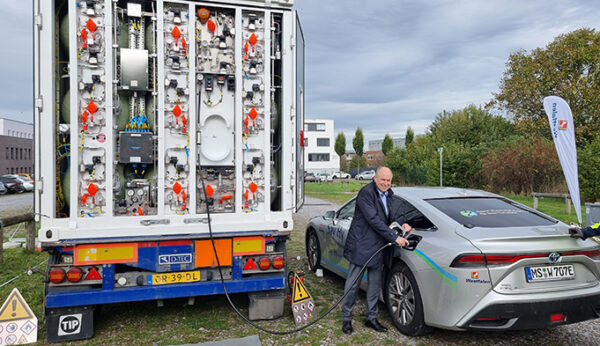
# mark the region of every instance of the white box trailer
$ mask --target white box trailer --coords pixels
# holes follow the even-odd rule
[[[228,292],[253,292],[253,302],[260,302],[261,291],[281,292],[285,287],[285,245],[293,226],[292,214],[303,204],[304,43],[301,28],[291,0],[240,1],[34,0],[35,204],[41,226],[38,235],[44,251],[50,252],[45,302],[49,342],[91,337],[93,333],[93,307],[103,304],[223,293],[216,258],[223,269]],[[274,317],[279,309],[251,308],[255,318]]]

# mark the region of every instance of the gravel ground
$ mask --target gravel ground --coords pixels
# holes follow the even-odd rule
[[[397,331],[391,323],[384,304],[380,303],[380,309],[379,320],[390,328],[387,333],[379,333],[362,326],[363,316],[365,308],[364,301],[364,294],[359,296],[355,310],[354,333],[349,336],[341,333],[340,307],[332,312],[332,317],[328,316],[315,327],[303,332],[307,336],[314,332],[324,335],[320,344],[324,345],[339,344],[392,344],[425,345],[527,345],[533,344],[546,345],[600,345],[600,319],[568,325],[536,330],[501,332],[460,332],[435,329],[430,335],[421,337],[407,337]],[[296,240],[302,234],[310,217],[338,208],[339,206],[317,198],[307,197],[303,208],[295,216]],[[306,277],[310,280],[317,280],[310,286],[330,287],[330,290],[343,293],[344,280],[325,270],[325,277],[317,278],[311,274]],[[302,339],[301,334],[286,340],[297,344]],[[272,344],[272,340],[263,339],[263,344]],[[306,263],[306,256],[302,254],[302,260]],[[317,305],[325,303],[316,301]]]

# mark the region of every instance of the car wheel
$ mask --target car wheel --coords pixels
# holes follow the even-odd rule
[[[318,237],[314,230],[310,229],[307,237],[306,244],[306,250],[308,259],[309,269],[314,272],[320,267],[321,254],[320,249],[320,245]]]
[[[398,262],[393,267],[387,277],[385,288],[385,300],[391,320],[396,328],[402,333],[409,336],[415,336],[427,334],[431,330],[424,322],[424,316],[422,300],[418,286],[413,274],[407,266],[403,262]]]

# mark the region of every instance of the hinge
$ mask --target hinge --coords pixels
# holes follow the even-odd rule
[[[295,109],[292,105],[292,107],[290,107],[290,120],[293,120],[294,119],[296,115]]]
[[[37,191],[41,194],[43,193],[43,180],[39,179],[35,182],[35,187]]]
[[[42,15],[41,13],[34,15],[34,21],[35,25],[39,28],[37,29],[40,30],[42,29],[42,23],[43,23],[42,19]]]
[[[290,45],[291,49],[294,49],[295,48],[295,44],[294,35],[290,35]]]
[[[39,97],[35,99],[35,107],[41,112],[43,108],[43,101],[42,96],[39,96]]]

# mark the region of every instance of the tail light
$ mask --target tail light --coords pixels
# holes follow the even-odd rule
[[[261,257],[259,261],[259,268],[262,270],[266,270],[270,268],[271,264],[271,260],[267,257]]]
[[[63,282],[65,278],[66,275],[64,270],[60,268],[52,268],[48,276],[50,281],[57,284]]]
[[[73,267],[69,269],[67,273],[67,280],[73,283],[79,282],[82,278],[83,276],[83,272],[80,268],[76,267]]]
[[[584,255],[589,257],[592,259],[596,260],[600,259],[600,249],[595,249],[593,250],[583,251],[569,252],[561,253],[562,257],[563,256]]]
[[[284,258],[281,256],[277,256],[273,258],[272,263],[272,264],[275,269],[279,269],[283,268],[285,263],[284,262]]]
[[[493,266],[505,265],[514,263],[522,259],[539,258],[545,258],[549,256],[549,253],[538,253],[536,254],[504,255],[465,254],[457,256],[453,261],[450,267],[470,267]],[[592,250],[565,252],[560,253],[563,257],[568,256],[583,255],[595,260],[600,260],[600,249],[594,249]]]
[[[553,323],[557,323],[566,321],[566,314],[562,313],[557,313],[559,314],[553,314],[550,316],[552,324]]]

